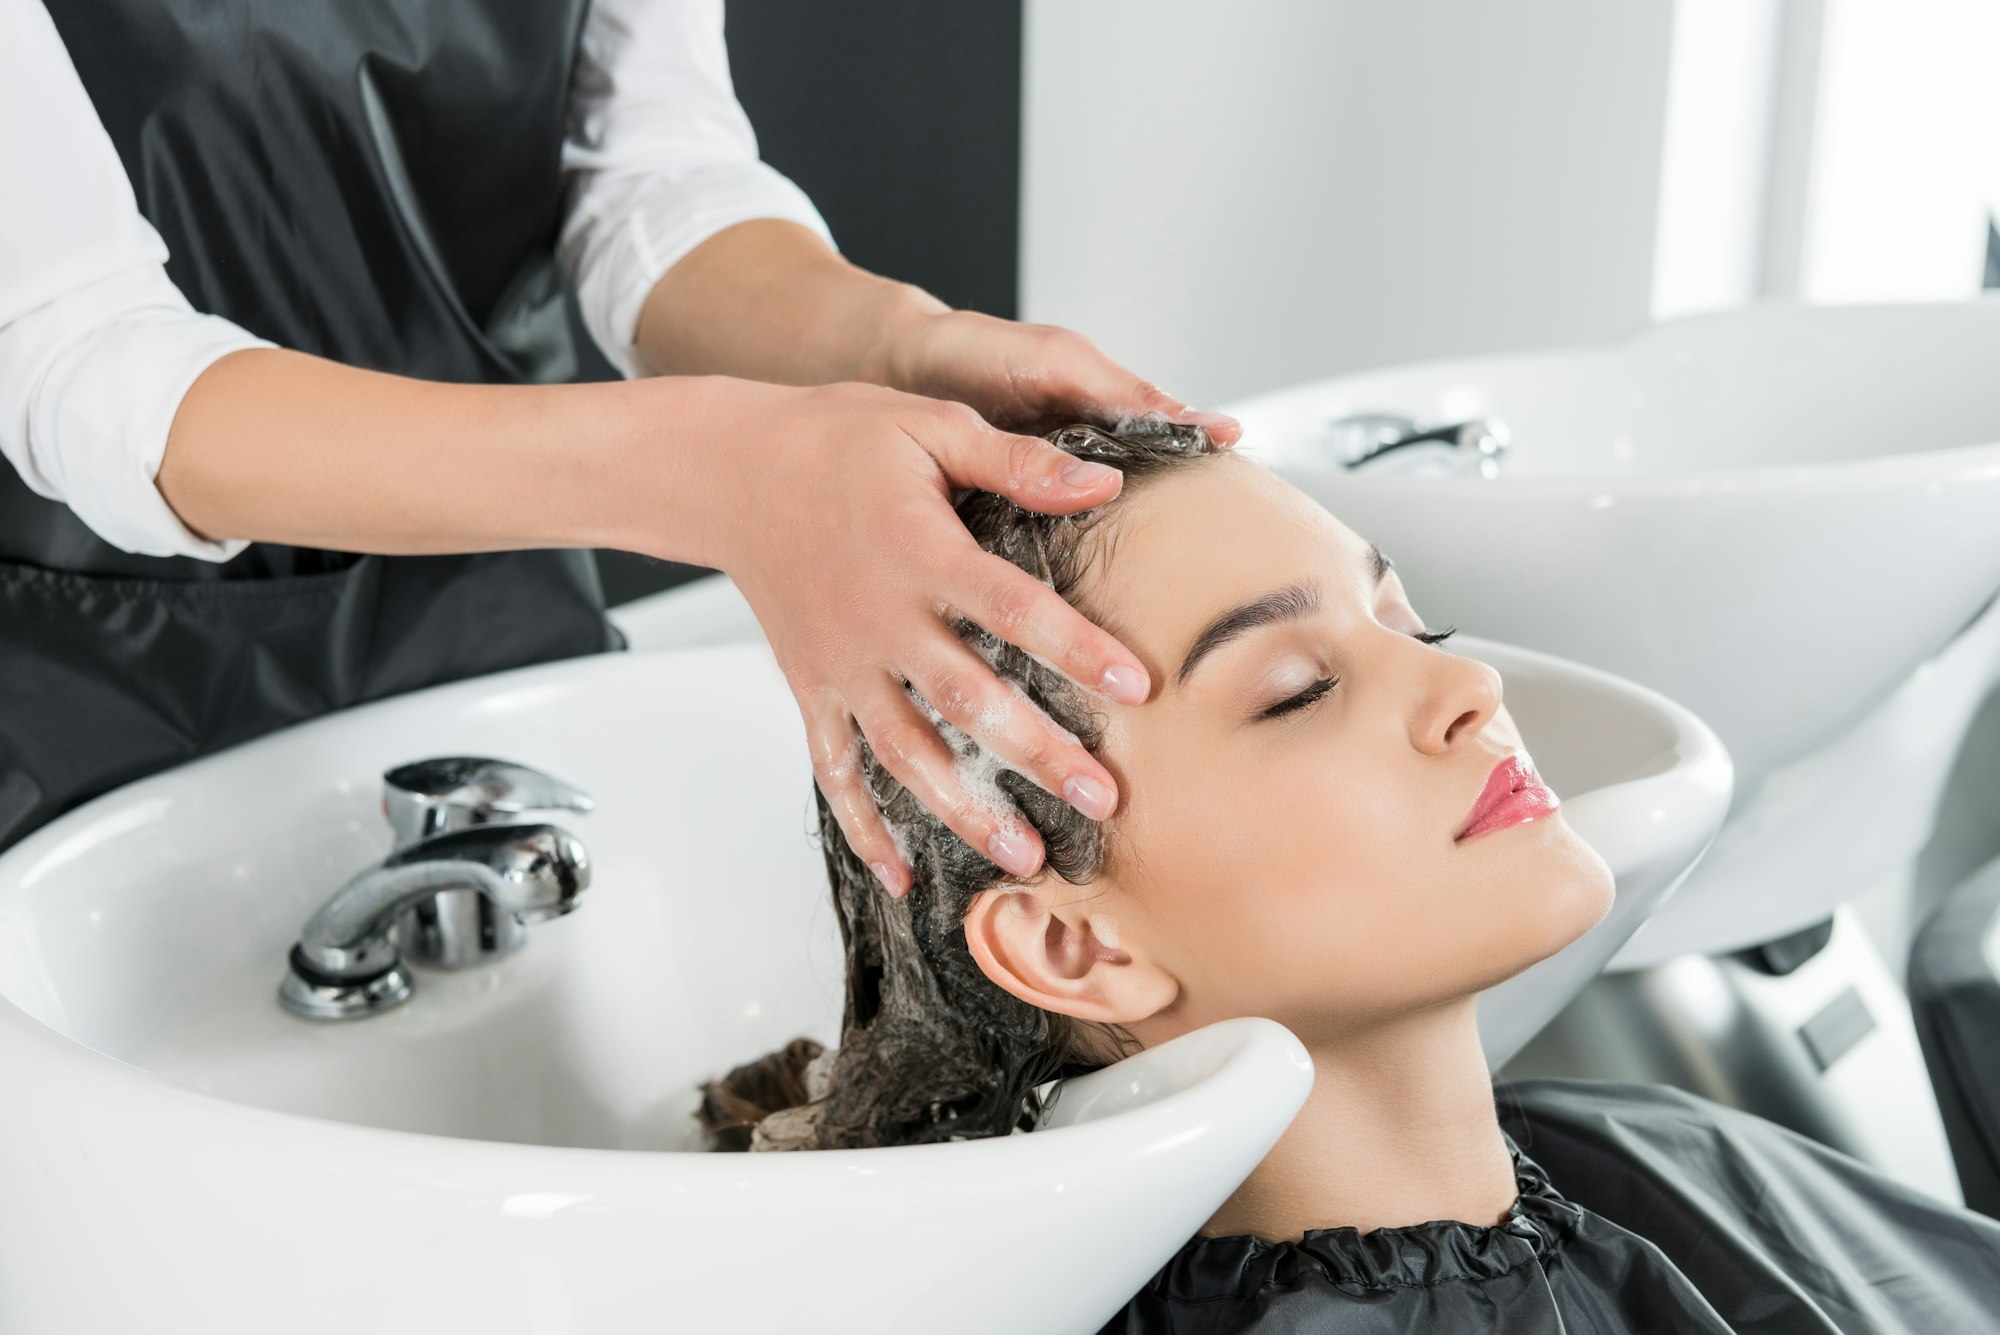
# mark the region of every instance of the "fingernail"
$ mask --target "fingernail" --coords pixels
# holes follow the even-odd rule
[[[1103,784],[1088,776],[1078,775],[1067,779],[1062,786],[1063,796],[1071,805],[1092,819],[1101,821],[1109,818],[1115,808],[1115,800],[1111,791]]]
[[[1225,414],[1204,411],[1188,410],[1179,419],[1182,423],[1201,427],[1208,431],[1220,428],[1235,428],[1240,430],[1240,421]]]
[[[892,897],[900,897],[903,892],[900,878],[888,863],[879,861],[870,864],[873,871]]]
[[[1039,869],[1039,860],[1027,840],[1018,832],[1002,829],[989,836],[986,849],[989,859],[1006,870],[1018,876],[1031,876]]]
[[[1071,459],[1060,469],[1060,476],[1064,483],[1072,487],[1083,488],[1093,487],[1116,475],[1118,470],[1102,463],[1079,459]]]
[[[1142,704],[1147,700],[1148,688],[1146,676],[1142,670],[1114,664],[1105,669],[1100,680],[1100,686],[1103,693],[1115,701],[1127,704]]]

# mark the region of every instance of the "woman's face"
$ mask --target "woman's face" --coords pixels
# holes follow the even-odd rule
[[[1100,919],[1081,957],[1171,978],[1173,1031],[1240,1015],[1270,1016],[1309,1041],[1488,987],[1562,948],[1600,920],[1612,902],[1609,869],[1556,812],[1459,838],[1498,764],[1524,751],[1492,668],[1416,638],[1427,627],[1376,550],[1299,491],[1247,460],[1225,456],[1146,482],[1094,538],[1102,544],[1078,600],[1142,659],[1157,686],[1147,705],[1109,708],[1103,758],[1121,786],[1105,874],[1090,888],[1044,882],[1044,901],[1081,924]]]

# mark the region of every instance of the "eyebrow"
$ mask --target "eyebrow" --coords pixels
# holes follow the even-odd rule
[[[1295,584],[1259,596],[1227,610],[1213,620],[1196,636],[1175,676],[1176,685],[1183,684],[1202,658],[1253,629],[1310,616],[1320,610],[1322,594],[1315,585]],[[1394,564],[1378,547],[1371,544],[1368,561],[1373,583],[1380,584]]]

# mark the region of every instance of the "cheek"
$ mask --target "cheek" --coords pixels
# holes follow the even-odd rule
[[[1303,736],[1287,747],[1211,747],[1200,769],[1176,774],[1164,761],[1143,770],[1148,779],[1128,810],[1123,832],[1139,866],[1154,915],[1176,941],[1183,976],[1191,985],[1202,975],[1213,989],[1241,992],[1306,984],[1322,997],[1333,980],[1352,979],[1360,990],[1370,989],[1384,943],[1409,932],[1426,907],[1410,883],[1436,879],[1419,865],[1436,857],[1441,834],[1423,825],[1424,804],[1395,791],[1381,762],[1364,763]]]
[[[1155,928],[1164,964],[1178,976],[1204,1020],[1260,1013],[1297,1026],[1392,1012],[1481,990],[1558,951],[1596,924],[1611,905],[1611,880],[1604,863],[1559,818],[1542,829],[1504,832],[1469,845],[1456,845],[1422,774],[1301,741],[1288,748],[1209,748],[1206,763],[1183,772],[1155,763],[1128,808],[1120,832],[1139,872],[1138,903]]]

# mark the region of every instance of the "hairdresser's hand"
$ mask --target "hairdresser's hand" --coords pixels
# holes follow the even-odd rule
[[[1219,413],[1196,411],[1111,360],[1083,335],[1055,326],[1018,323],[967,311],[952,311],[935,302],[936,309],[905,314],[885,327],[882,337],[860,368],[861,379],[922,395],[968,403],[995,424],[1016,425],[1070,416],[1104,425],[1156,411],[1174,422],[1202,426],[1216,444],[1230,446],[1240,438],[1241,426],[1235,419]]]
[[[971,845],[1011,873],[1031,876],[1044,860],[1042,842],[1015,810],[991,811],[960,783],[949,746],[902,688],[905,679],[947,719],[1019,772],[1097,820],[1109,816],[1118,801],[1113,777],[1072,737],[1004,683],[948,626],[948,614],[964,616],[1055,666],[1081,685],[1118,702],[1140,704],[1150,695],[1149,675],[1132,654],[1034,577],[978,546],[951,508],[952,488],[991,490],[1039,512],[1058,514],[1088,509],[1114,498],[1123,480],[1115,470],[1071,457],[1035,437],[1004,434],[967,406],[855,383],[803,389],[733,381],[718,412],[721,439],[745,443],[718,455],[717,466],[731,470],[711,492],[716,509],[708,536],[709,561],[730,573],[757,615],[804,715],[815,775],[853,850],[900,896],[911,880],[858,766],[860,735],[893,776]]]

